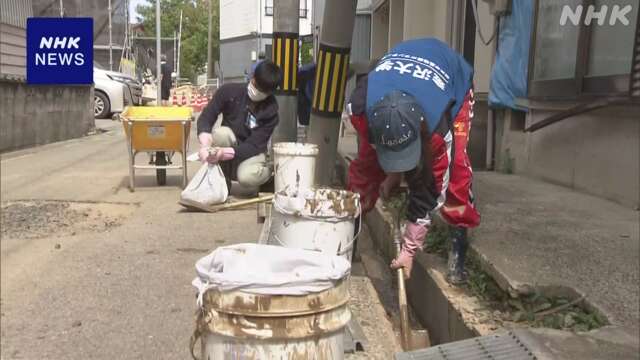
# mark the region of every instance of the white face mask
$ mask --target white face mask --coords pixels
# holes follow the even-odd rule
[[[250,81],[248,85],[248,95],[251,100],[255,102],[259,102],[262,101],[268,97],[268,94],[264,93],[259,90],[254,86],[252,81]]]

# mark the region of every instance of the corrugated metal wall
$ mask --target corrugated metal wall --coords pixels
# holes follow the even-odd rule
[[[26,28],[26,19],[32,16],[32,0],[0,0],[0,23],[10,25],[24,29]]]
[[[0,0],[0,78],[9,77],[17,77],[22,78],[26,76],[26,19],[32,15],[32,0]]]

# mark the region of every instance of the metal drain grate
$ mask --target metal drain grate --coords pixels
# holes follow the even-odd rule
[[[526,346],[513,333],[508,332],[473,338],[466,340],[449,343],[420,350],[396,354],[395,359],[398,360],[476,360],[485,359],[498,360],[502,359],[507,360],[535,360],[536,358]]]

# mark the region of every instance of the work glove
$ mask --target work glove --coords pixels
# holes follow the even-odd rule
[[[386,175],[384,180],[380,186],[380,195],[383,200],[387,200],[399,186],[402,180],[402,173],[390,173]]]
[[[212,151],[211,145],[213,144],[213,138],[211,133],[202,132],[198,135],[198,139],[201,146],[198,155],[199,159],[202,163],[206,163],[211,155]]]
[[[211,154],[208,158],[207,161],[212,164],[216,164],[222,161],[227,161],[233,159],[235,156],[235,150],[230,147],[216,147],[211,150]]]
[[[400,254],[392,261],[391,266],[392,269],[404,268],[404,275],[407,280],[410,277],[413,261],[416,251],[422,248],[428,230],[427,226],[411,222],[408,222],[403,235],[403,242]]]

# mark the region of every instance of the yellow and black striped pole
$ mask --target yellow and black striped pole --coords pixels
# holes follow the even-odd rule
[[[350,48],[337,48],[321,44],[317,55],[317,62],[314,93],[312,104],[312,112],[326,116],[340,116],[344,105],[346,79],[349,66],[349,56]]]
[[[273,33],[272,54],[272,59],[280,68],[282,72],[282,77],[278,93],[283,93],[291,95],[295,95],[298,89],[297,80],[299,45],[299,37],[297,33],[275,32]]]
[[[344,107],[346,79],[349,62],[349,56],[356,13],[357,0],[326,0],[325,5],[319,45],[316,60],[317,64],[308,138],[310,143],[318,144],[319,152],[316,167],[315,181],[316,185],[332,186],[337,156],[337,149],[341,114]]]
[[[272,144],[279,142],[295,142],[297,138],[297,93],[298,87],[297,80],[299,49],[299,6],[300,0],[274,0],[274,10],[272,52],[272,61],[278,65],[282,72],[282,76],[279,89],[275,92],[279,107],[279,122],[272,136]]]

